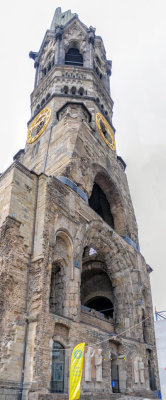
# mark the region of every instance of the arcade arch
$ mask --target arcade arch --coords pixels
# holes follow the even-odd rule
[[[66,302],[67,288],[67,283],[70,278],[73,274],[72,267],[72,243],[70,238],[65,231],[59,230],[56,234],[56,240],[55,245],[53,249],[52,260],[52,266],[50,283],[50,287],[49,308],[50,312],[63,316],[67,315],[68,313],[67,307],[65,306]]]
[[[126,230],[126,221],[124,209],[119,191],[115,183],[111,179],[106,172],[100,168],[100,171],[98,166],[94,164],[94,168],[99,170],[95,176],[92,190],[91,194],[89,198],[89,204],[91,208],[101,216],[104,220],[110,226],[120,235],[125,236]]]
[[[97,252],[91,254],[89,250],[88,253],[86,247],[83,254],[83,261],[81,279],[81,290],[80,288],[81,305],[88,308],[90,310],[94,310],[98,312],[108,319],[113,318],[114,314],[114,300],[113,289],[111,281],[106,271],[106,266],[100,256]],[[88,254],[88,258],[86,255]]]

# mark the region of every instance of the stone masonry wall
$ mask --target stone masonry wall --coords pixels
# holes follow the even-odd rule
[[[53,340],[60,341],[66,349],[66,366],[67,370],[72,348],[79,342],[84,341],[87,345],[100,346],[96,344],[104,341],[101,345],[103,349],[103,384],[96,386],[95,378],[88,387],[83,378],[82,389],[86,399],[86,390],[97,393],[105,391],[104,400],[110,391],[110,360],[109,355],[112,350],[118,360],[121,373],[121,391],[144,393],[150,398],[148,370],[146,355],[146,348],[154,349],[154,337],[153,324],[151,320],[152,311],[149,307],[150,314],[147,318],[149,335],[146,344],[144,341],[139,300],[144,301],[145,290],[149,293],[149,281],[148,272],[143,257],[131,246],[126,243],[105,223],[101,222],[99,218],[93,222],[91,213],[91,222],[88,223],[89,206],[75,194],[71,194],[75,197],[75,214],[71,221],[71,214],[69,198],[72,191],[52,177],[48,182],[45,194],[45,216],[43,236],[43,259],[40,258],[41,250],[37,261],[37,252],[31,267],[30,280],[29,304],[30,320],[34,325],[31,355],[31,367],[34,372],[28,375],[31,381],[30,398],[34,399],[32,393],[48,393],[50,389],[52,354],[52,346]],[[80,298],[81,270],[75,267],[72,259],[78,259],[81,266],[84,246],[91,246],[104,257],[107,272],[111,280],[113,286],[115,302],[114,332],[118,337],[105,342],[105,334],[112,334],[112,326],[96,324],[93,317],[86,320],[81,318],[80,309]],[[49,306],[52,264],[57,260],[63,264],[67,275],[66,298],[64,302],[64,307],[59,316],[50,312]],[[144,361],[145,384],[134,384],[133,368],[134,358],[139,355]],[[56,242],[56,237],[61,237],[62,243],[60,252],[55,250]],[[153,366],[157,362],[153,351]],[[66,377],[65,386],[68,391],[68,377]],[[49,395],[51,400],[57,395]],[[144,296],[142,292],[142,285],[144,285]],[[56,333],[57,323],[59,328]]]
[[[68,372],[71,350],[80,340],[97,347],[100,342],[103,349],[103,383],[96,386],[95,377],[89,386],[83,379],[82,388],[85,399],[87,390],[96,394],[105,390],[105,400],[110,392],[110,361],[109,354],[113,353],[118,360],[121,376],[121,392],[141,392],[147,390],[150,397],[146,353],[147,349],[153,353],[152,365],[156,368],[156,381],[157,383],[156,355],[154,351],[154,333],[152,319],[151,296],[149,287],[149,273],[142,255],[129,245],[91,209],[76,193],[56,179],[41,175],[39,179],[35,231],[34,255],[31,261],[29,282],[28,319],[28,335],[26,355],[25,382],[25,387],[29,388],[30,393],[49,393],[50,387],[52,356],[52,346],[53,340],[60,341],[66,349],[65,361],[66,365],[65,391],[68,391]],[[6,367],[8,372],[8,382],[19,384],[21,373],[23,347],[25,328],[24,311],[26,294],[27,274],[27,267],[30,250],[26,243],[31,243],[32,235],[32,223],[25,226],[25,218],[23,212],[19,213],[20,221],[10,217],[4,223],[1,229],[1,278],[2,350],[1,378],[6,381]],[[96,325],[94,316],[82,317],[80,293],[82,260],[85,247],[93,247],[99,255],[100,260],[102,256],[104,269],[112,283],[114,302],[114,315],[113,324],[103,323],[97,320]],[[31,206],[31,222],[34,210],[36,187],[34,174],[29,178],[35,182],[32,188],[32,195],[33,203],[24,193],[24,183],[26,189],[28,174],[25,174],[25,182],[23,177],[26,170],[16,167],[14,177],[18,176],[21,185],[20,173],[21,173],[23,188],[17,191],[17,183],[13,186],[11,200],[12,211],[17,214],[20,210],[19,199],[21,199],[22,208]],[[51,274],[53,265],[57,262],[62,266],[62,290],[64,290],[62,298],[58,296],[56,301],[60,301],[62,306],[59,310],[59,316],[51,312],[50,307]],[[138,356],[144,359],[145,377],[145,385],[139,385],[133,386],[133,361]],[[142,327],[142,308],[146,316],[146,325]],[[118,335],[117,339],[113,338],[105,342],[105,335]],[[81,269],[75,267],[75,261],[79,262]]]
[[[111,211],[114,216],[116,226],[115,229],[120,235],[128,236],[138,244],[138,237],[136,221],[128,187],[126,175],[117,162],[117,158],[116,153],[110,150],[105,144],[101,138],[97,129],[93,131],[89,124],[87,123],[81,106],[67,106],[63,113],[62,119],[51,128],[48,128],[41,138],[41,150],[38,155],[38,166],[34,168],[36,172],[40,171],[43,167],[43,158],[46,151],[46,147],[49,141],[49,150],[45,172],[49,175],[60,176],[62,175],[67,177],[75,183],[90,197],[92,190],[95,178],[105,192],[110,203]],[[31,151],[30,144],[24,160],[25,165],[29,167],[31,160]]]
[[[0,349],[1,354],[0,373],[0,380],[16,383],[20,381],[21,375],[23,348],[25,329],[24,311],[25,307],[26,289],[27,279],[28,249],[24,242],[24,238],[20,233],[20,222],[13,218],[8,217],[1,227],[0,236],[0,312],[1,316]]]
[[[9,214],[10,202],[12,186],[13,174],[13,168],[10,168],[6,173],[1,175],[0,178],[0,210],[1,208],[0,217],[0,226],[2,225],[5,219]]]
[[[20,384],[23,358],[23,351],[25,336],[25,314],[28,278],[28,268],[31,250],[34,215],[36,188],[36,178],[35,174],[31,174],[27,169],[16,161],[1,177],[2,189],[6,187],[10,196],[5,195],[7,205],[5,219],[1,227],[0,238],[0,303],[1,325],[1,332],[0,336],[1,340],[0,350],[1,354],[0,373],[0,395],[17,397]],[[4,202],[2,196],[0,199],[0,208],[2,211]]]

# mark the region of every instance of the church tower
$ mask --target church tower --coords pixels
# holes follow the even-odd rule
[[[151,270],[140,252],[136,222],[125,171],[125,162],[116,152],[115,129],[112,122],[113,102],[110,92],[111,60],[107,60],[102,37],[96,36],[94,27],[87,28],[71,10],[63,13],[57,8],[50,28],[46,33],[39,52],[30,52],[30,57],[34,60],[35,78],[34,90],[31,95],[31,112],[25,149],[18,152],[14,157],[14,162],[0,177],[0,312],[1,316],[0,347],[1,358],[0,369],[0,399],[27,400],[55,400],[68,398],[70,361],[72,350],[78,343],[85,342],[85,353],[81,392],[81,400],[99,399],[105,400],[117,398],[155,398],[159,386],[149,274]]]

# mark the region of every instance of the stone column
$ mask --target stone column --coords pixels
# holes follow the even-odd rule
[[[112,61],[107,61],[107,73],[106,84],[108,92],[110,93],[110,78],[112,71]]]
[[[138,363],[138,359],[137,357],[134,361],[134,381],[136,384],[139,383],[139,368]]]
[[[36,70],[35,77],[35,81],[34,86],[36,89],[38,78],[39,62],[38,57],[38,53],[33,51],[30,51],[29,53],[29,57],[33,59],[34,61],[34,67]]]
[[[89,51],[89,68],[92,68],[93,70],[94,64],[94,45],[95,33],[95,29],[91,27],[90,26],[88,35]]]
[[[35,61],[34,66],[35,70],[36,68],[35,75],[35,81],[34,86],[36,89],[37,83],[38,74],[39,68],[39,62],[37,61]]]
[[[109,355],[110,365],[110,391],[112,394],[112,356],[111,351],[109,351]]]
[[[61,64],[60,47],[60,42],[61,44],[63,30],[62,27],[58,26],[57,26],[55,30],[55,40],[56,38],[55,53],[54,64],[56,65]]]

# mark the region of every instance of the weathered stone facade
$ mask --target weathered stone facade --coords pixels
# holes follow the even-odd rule
[[[150,270],[139,250],[137,226],[125,172],[125,162],[105,144],[97,128],[95,118],[97,112],[103,113],[113,132],[112,115],[113,102],[110,96],[109,81],[111,62],[107,60],[102,39],[96,36],[93,27],[88,28],[80,22],[77,15],[57,9],[50,29],[46,34],[39,53],[30,53],[35,61],[36,72],[35,87],[31,96],[32,114],[30,125],[38,112],[46,106],[51,109],[51,120],[42,134],[32,143],[26,143],[26,147],[14,157],[14,163],[0,177],[0,299],[1,327],[0,400],[16,399],[43,400],[67,399],[69,380],[69,363],[72,350],[79,342],[85,342],[85,353],[92,346],[93,356],[90,362],[90,378],[86,377],[84,365],[81,396],[83,400],[121,398],[155,398],[155,392],[159,386],[149,274]],[[80,65],[74,65],[70,50],[79,57]],[[95,358],[100,355],[102,361],[98,375]]]

